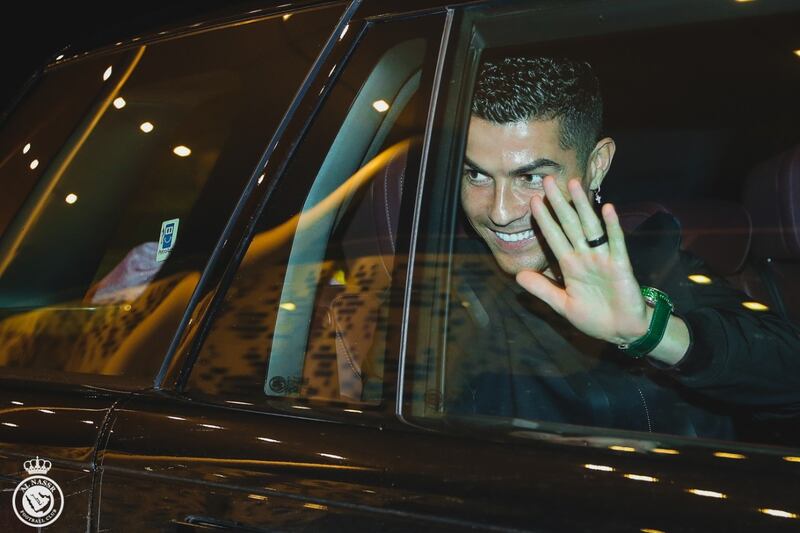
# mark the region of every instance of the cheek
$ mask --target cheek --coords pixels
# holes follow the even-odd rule
[[[490,188],[475,187],[464,184],[461,189],[461,203],[465,213],[470,220],[480,218],[487,213],[487,207],[491,202],[491,193]]]

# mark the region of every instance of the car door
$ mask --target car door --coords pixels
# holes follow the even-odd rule
[[[372,458],[372,443],[383,438],[384,425],[395,423],[391,408],[397,365],[395,351],[378,347],[389,344],[386,322],[364,334],[376,340],[369,383],[365,385],[353,372],[368,366],[361,338],[339,339],[358,354],[339,348],[341,358],[333,364],[335,330],[360,311],[349,303],[365,295],[360,280],[374,305],[367,314],[377,314],[391,296],[387,274],[398,229],[398,218],[386,218],[387,203],[413,198],[434,78],[445,19],[444,12],[414,12],[386,17],[375,6],[342,19],[287,115],[286,133],[267,148],[273,151],[253,175],[241,220],[243,234],[232,233],[230,239],[242,239],[236,260],[223,275],[218,294],[210,290],[197,307],[200,313],[208,309],[213,322],[192,331],[167,367],[163,389],[136,396],[115,411],[99,453],[102,476],[97,499],[98,529],[197,530],[211,528],[253,530],[376,528],[404,530],[420,519],[413,514],[382,511],[378,501],[405,499],[406,490],[383,494],[388,486],[383,459]],[[375,229],[374,217],[387,227],[382,236],[357,233]],[[340,367],[341,380],[331,379],[333,366]],[[277,17],[296,19],[288,12]]]

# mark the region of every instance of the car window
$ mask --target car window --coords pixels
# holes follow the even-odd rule
[[[379,404],[384,396],[384,378],[393,358],[387,338],[397,310],[391,307],[395,266],[404,258],[403,234],[407,234],[407,222],[401,218],[402,208],[413,194],[419,160],[419,147],[427,114],[431,81],[443,18],[436,16],[371,24],[342,71],[330,71],[337,79],[295,155],[270,196],[245,255],[211,325],[189,379],[188,390],[210,395],[253,399],[284,398],[353,404]]]
[[[158,368],[191,293],[247,179],[251,176],[274,129],[342,12],[341,5],[271,17],[169,37],[119,52],[112,49],[84,59],[67,59],[52,66],[5,124],[2,136],[1,189],[11,193],[2,203],[14,215],[0,220],[0,366],[146,378]]]
[[[435,160],[430,197],[426,198],[412,300],[417,318],[409,343],[408,415],[426,423],[519,421],[550,431],[603,428],[685,436],[797,445],[800,407],[799,266],[796,184],[800,162],[800,103],[795,96],[800,88],[799,11],[790,3],[721,3],[680,22],[654,4],[645,17],[634,1],[580,11],[567,6],[528,11],[522,2],[467,11],[461,52],[471,66],[466,73],[452,67],[441,131],[462,131]],[[641,287],[658,288],[674,305],[671,315],[666,305],[647,303]],[[664,332],[649,349],[638,354],[636,342],[654,331]],[[543,33],[518,31],[534,23]],[[663,329],[651,318],[662,311]]]

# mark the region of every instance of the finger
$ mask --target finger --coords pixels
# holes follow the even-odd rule
[[[519,272],[516,276],[516,280],[520,286],[549,305],[554,311],[563,316],[565,312],[566,291],[555,285],[555,284],[545,276],[537,272],[530,270],[526,270]]]
[[[573,251],[573,248],[564,234],[560,225],[555,221],[540,195],[534,195],[531,199],[531,212],[548,245],[559,262],[564,255]]]
[[[608,237],[610,252],[613,257],[630,265],[630,261],[628,256],[624,233],[620,224],[618,215],[612,204],[605,204],[602,209],[602,213],[606,226],[606,230]]]
[[[587,249],[586,237],[578,215],[559,189],[553,177],[547,176],[544,180],[544,187],[545,193],[558,218],[560,224],[572,245],[576,249]]]
[[[575,179],[571,179],[568,183],[568,189],[573,200],[573,203],[578,213],[586,237],[590,240],[599,238],[604,234],[604,230],[600,221],[584,189],[579,180]],[[607,250],[606,246],[597,246],[595,250]]]

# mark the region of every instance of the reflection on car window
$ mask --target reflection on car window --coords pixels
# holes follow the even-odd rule
[[[1,221],[0,262],[0,365],[45,370],[147,377],[158,367],[209,254],[247,180],[253,172],[266,143],[342,10],[334,7],[300,12],[289,18],[277,16],[147,44],[125,51],[54,65],[7,124],[2,137],[4,155],[0,175],[3,190],[10,184],[15,218]],[[54,122],[49,109],[57,111]]]
[[[383,398],[393,268],[397,258],[398,231],[403,227],[399,217],[401,201],[415,181],[418,142],[424,127],[431,75],[441,18],[427,18],[422,20],[388,22],[371,26],[348,62],[265,208],[256,232],[201,349],[189,381],[190,389],[214,395],[310,399],[360,404],[378,404]]]
[[[795,13],[559,42],[486,48],[480,58],[460,176],[448,178],[459,182],[455,232],[427,236],[445,242],[452,253],[436,259],[449,274],[446,301],[431,304],[446,309],[444,348],[416,348],[413,414],[431,418],[497,417],[691,436],[789,444],[800,443],[800,338],[797,325],[798,255],[794,189],[800,155],[799,103],[794,95],[800,87],[800,62],[790,46],[800,19]],[[743,30],[761,37],[745,46],[739,38]],[[758,79],[741,79],[740,72],[750,72]],[[445,202],[431,198],[431,210]]]

